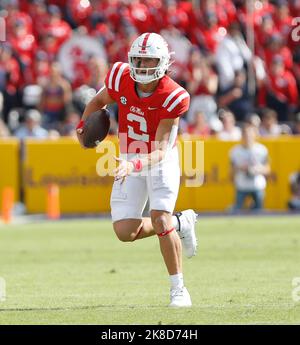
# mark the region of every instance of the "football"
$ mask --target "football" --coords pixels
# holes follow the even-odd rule
[[[97,146],[100,142],[104,140],[107,135],[109,131],[110,125],[110,120],[109,111],[106,109],[102,109],[89,115],[85,121],[83,129],[83,143],[85,147],[89,148],[93,148]]]

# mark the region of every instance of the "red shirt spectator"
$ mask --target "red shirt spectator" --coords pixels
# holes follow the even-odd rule
[[[55,61],[60,46],[58,42],[53,35],[49,34],[43,36],[39,47],[42,51],[46,52],[48,57],[49,61]]]
[[[211,53],[214,54],[220,41],[223,39],[226,34],[226,32],[225,28],[218,25],[218,23],[217,18],[213,12],[208,12],[203,15],[205,16],[204,17],[203,24],[199,26],[198,36],[200,39],[201,45]]]
[[[6,44],[2,44],[0,50],[0,90],[8,92],[10,94],[14,94],[21,85],[22,79],[21,81],[21,76],[19,64],[16,60],[12,55],[12,50],[10,46]]]
[[[49,62],[47,53],[43,51],[39,51],[36,55],[33,63],[32,74],[32,83],[42,85],[42,86],[46,84],[49,77],[50,71],[50,64]]]
[[[94,13],[98,13],[102,20],[104,17],[106,22],[110,23],[114,30],[115,31],[120,28],[120,24],[121,18],[120,13],[122,9],[124,13],[124,5],[121,9],[121,5],[118,0],[103,0],[100,2],[96,2],[94,5]],[[129,12],[127,9],[126,17],[127,17]]]
[[[276,29],[283,35],[284,39],[287,39],[288,35],[289,35],[292,24],[292,17],[290,16],[288,3],[283,0],[284,1],[279,1],[275,7],[275,11],[273,16]]]
[[[14,30],[9,40],[14,50],[18,55],[22,64],[27,67],[31,67],[32,60],[37,46],[36,45],[35,37],[32,34],[28,33],[27,29],[23,21],[16,21],[15,23]]]
[[[86,26],[89,30],[90,28],[90,15],[92,14],[93,10],[91,5],[90,2],[84,2],[81,0],[69,0],[67,4],[67,7],[70,15],[73,21],[73,22],[77,24],[77,26],[82,25]]]
[[[211,130],[207,122],[206,121],[205,115],[203,112],[199,111],[197,113],[196,111],[194,123],[190,125],[188,125],[187,132],[190,134],[194,135],[198,135],[204,138],[206,138],[210,136],[211,134]]]
[[[149,9],[149,17],[152,24],[153,31],[155,32],[159,32],[163,29],[165,25],[164,20],[164,11],[162,3],[160,0],[147,0],[146,2]]]
[[[130,16],[130,22],[132,23],[139,33],[147,32],[152,25],[149,9],[146,5],[137,0],[131,2],[129,7],[130,11],[129,18]]]
[[[171,26],[175,27],[180,30],[183,34],[188,32],[190,26],[188,14],[185,12],[184,8],[182,8],[174,3],[171,2],[166,8],[163,13],[164,19],[164,26],[166,27]]]
[[[259,2],[258,1],[258,5],[254,7],[253,19],[253,23],[255,27],[256,28],[260,26],[261,24],[261,20],[263,16],[273,14],[275,10],[273,5],[268,1],[270,0],[263,0]],[[252,24],[252,19],[250,15],[249,17],[248,11],[246,5],[245,5],[241,7],[240,7],[237,12],[237,16],[240,22],[245,25],[250,24]]]
[[[48,34],[52,35],[55,39],[57,43],[58,47],[60,47],[67,39],[71,37],[72,30],[69,24],[61,18],[61,14],[60,10],[57,6],[53,5],[52,5],[48,7],[48,21],[46,25],[45,26],[45,30],[42,34]]]
[[[200,2],[200,10],[198,14],[199,18],[199,24],[201,21],[201,14],[208,12],[210,12],[214,13],[217,18],[217,23],[221,26],[227,27],[231,22],[236,21],[236,10],[232,2],[233,1],[226,0],[212,1],[208,0],[204,0]]]
[[[42,2],[37,2],[29,5],[29,12],[34,23],[33,29],[33,33],[37,39],[39,38],[41,34],[43,34],[46,30],[47,23],[49,14],[48,16],[47,8],[46,4]]]
[[[27,33],[32,33],[32,19],[29,14],[23,11],[19,10],[18,6],[13,0],[10,4],[10,1],[6,7],[8,14],[7,12],[6,23],[7,27],[6,31],[9,33],[13,31],[14,31],[15,23],[23,21],[22,22]]]
[[[290,14],[291,16],[295,18],[295,17],[299,17],[300,15],[300,0],[290,0],[289,2]]]
[[[256,49],[256,53],[261,56],[264,56],[264,51],[266,46],[270,40],[270,38],[274,35],[279,34],[276,29],[275,26],[272,16],[269,14],[265,14],[261,19],[261,25],[255,27],[255,33]]]
[[[291,70],[293,66],[293,58],[292,54],[290,50],[287,46],[284,45],[283,37],[279,34],[273,34],[270,38],[268,43],[265,49],[262,57],[265,62],[265,64],[267,68],[271,65],[273,57],[276,55],[280,55],[283,59],[285,66],[286,69]]]
[[[283,60],[281,56],[275,56],[272,61],[270,71],[269,78],[265,85],[260,89],[259,94],[259,105],[264,106],[271,106],[267,102],[267,93],[283,104],[285,104],[288,108],[292,107],[293,108],[297,106],[298,102],[298,91],[295,78],[291,72],[285,69]]]

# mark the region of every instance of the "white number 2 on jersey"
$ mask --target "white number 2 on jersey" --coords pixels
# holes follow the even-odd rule
[[[131,122],[139,122],[140,131],[144,133],[143,134],[139,134],[135,133],[133,127],[128,125],[128,137],[132,139],[145,142],[149,142],[149,134],[145,134],[147,133],[147,124],[145,118],[142,117],[135,114],[129,113],[127,116],[127,120]]]

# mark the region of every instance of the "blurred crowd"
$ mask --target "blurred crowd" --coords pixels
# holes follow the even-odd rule
[[[5,21],[6,40],[0,43],[0,137],[15,136],[21,139],[28,137],[44,137],[74,136],[76,126],[86,103],[103,84],[107,70],[115,61],[127,61],[127,54],[131,43],[138,34],[151,31],[161,33],[168,42],[171,50],[175,52],[174,62],[171,67],[170,76],[186,88],[192,96],[190,110],[181,121],[181,133],[197,134],[205,138],[215,136],[222,140],[241,140],[241,126],[246,123],[254,124],[260,136],[300,135],[300,104],[299,100],[300,80],[300,31],[296,18],[300,16],[300,0],[252,0],[197,0],[193,1],[157,0],[13,0],[0,0],[0,15]],[[92,38],[103,54],[85,53],[82,44],[89,44],[88,38]],[[79,37],[81,44],[72,48],[70,55],[62,55],[62,50],[73,37]],[[118,109],[112,106],[111,111],[113,115],[111,133],[117,133]],[[72,73],[65,73],[71,62],[74,67]]]

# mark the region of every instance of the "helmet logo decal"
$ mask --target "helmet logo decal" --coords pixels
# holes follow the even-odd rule
[[[149,38],[150,34],[151,33],[147,33],[144,38],[143,41],[141,49],[141,51],[145,51],[147,47],[147,42]]]

